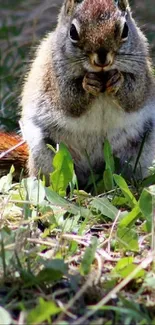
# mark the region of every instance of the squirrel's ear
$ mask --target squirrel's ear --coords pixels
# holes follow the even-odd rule
[[[125,10],[129,7],[129,3],[128,0],[118,0],[118,7],[123,11],[127,11]]]
[[[75,1],[73,0],[65,0],[64,7],[65,5],[65,12],[67,15],[71,15],[72,14],[75,3]]]
[[[64,3],[65,7],[65,12],[67,15],[71,15],[73,12],[75,6],[83,1],[84,0],[65,0],[65,5]]]

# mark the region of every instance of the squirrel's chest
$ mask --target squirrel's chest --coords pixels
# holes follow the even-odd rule
[[[121,127],[122,123],[122,119],[124,114],[123,110],[118,106],[117,102],[115,102],[109,97],[105,95],[101,95],[101,96],[95,99],[91,105],[88,111],[87,111],[79,117],[75,118],[69,117],[66,122],[67,127],[67,131],[73,135],[77,136],[80,135],[84,137],[84,138],[88,136],[106,137],[117,128]]]
[[[89,109],[86,113],[77,118],[68,117],[66,121],[60,120],[64,124],[63,128],[64,132],[58,140],[67,144],[71,151],[76,153],[79,162],[81,156],[84,157],[86,150],[92,160],[96,159],[96,157],[103,159],[103,145],[106,137],[109,140],[114,150],[119,150],[120,146],[124,145],[125,139],[122,135],[122,130],[124,127],[124,112],[121,107],[111,99],[103,95],[95,100]]]
[[[64,133],[59,140],[64,142],[77,151],[81,153],[87,150],[91,154],[97,156],[103,156],[103,146],[105,138],[107,138],[111,144],[114,152],[119,152],[124,148],[126,148],[126,143],[131,140],[139,137],[139,132],[141,132],[142,126],[146,117],[142,112],[138,112],[128,113],[120,107],[116,101],[109,96],[103,94],[97,98],[86,113],[77,118],[68,117],[65,121],[61,120],[62,125],[64,130]]]

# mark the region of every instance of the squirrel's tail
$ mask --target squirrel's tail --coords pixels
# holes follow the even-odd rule
[[[26,169],[28,157],[28,149],[27,145],[22,139],[19,135],[13,134],[9,134],[4,132],[0,132],[0,177],[7,174],[9,171],[11,166],[14,165],[15,169],[15,175],[14,175],[17,180],[20,176],[23,169],[25,175],[27,172],[27,167]]]

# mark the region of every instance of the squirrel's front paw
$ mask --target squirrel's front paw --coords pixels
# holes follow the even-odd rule
[[[99,94],[103,89],[103,83],[99,76],[95,73],[90,72],[85,75],[83,80],[82,85],[85,91],[95,96],[99,95]]]
[[[124,80],[123,74],[120,71],[116,70],[111,70],[110,72],[109,70],[108,82],[107,80],[106,86],[106,90],[109,94],[113,94],[115,95],[118,91],[122,85]]]

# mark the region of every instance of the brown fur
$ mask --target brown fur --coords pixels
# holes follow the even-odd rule
[[[25,173],[27,172],[26,167],[27,162],[28,158],[28,147],[26,143],[13,150],[0,160],[0,176],[6,175],[8,173],[11,166],[14,165],[15,169],[15,173],[16,179],[20,179],[19,178],[21,172],[21,169],[24,169]],[[0,153],[1,153],[9,149],[10,149],[19,143],[22,139],[21,137],[15,134],[7,134],[3,132],[0,132]]]

